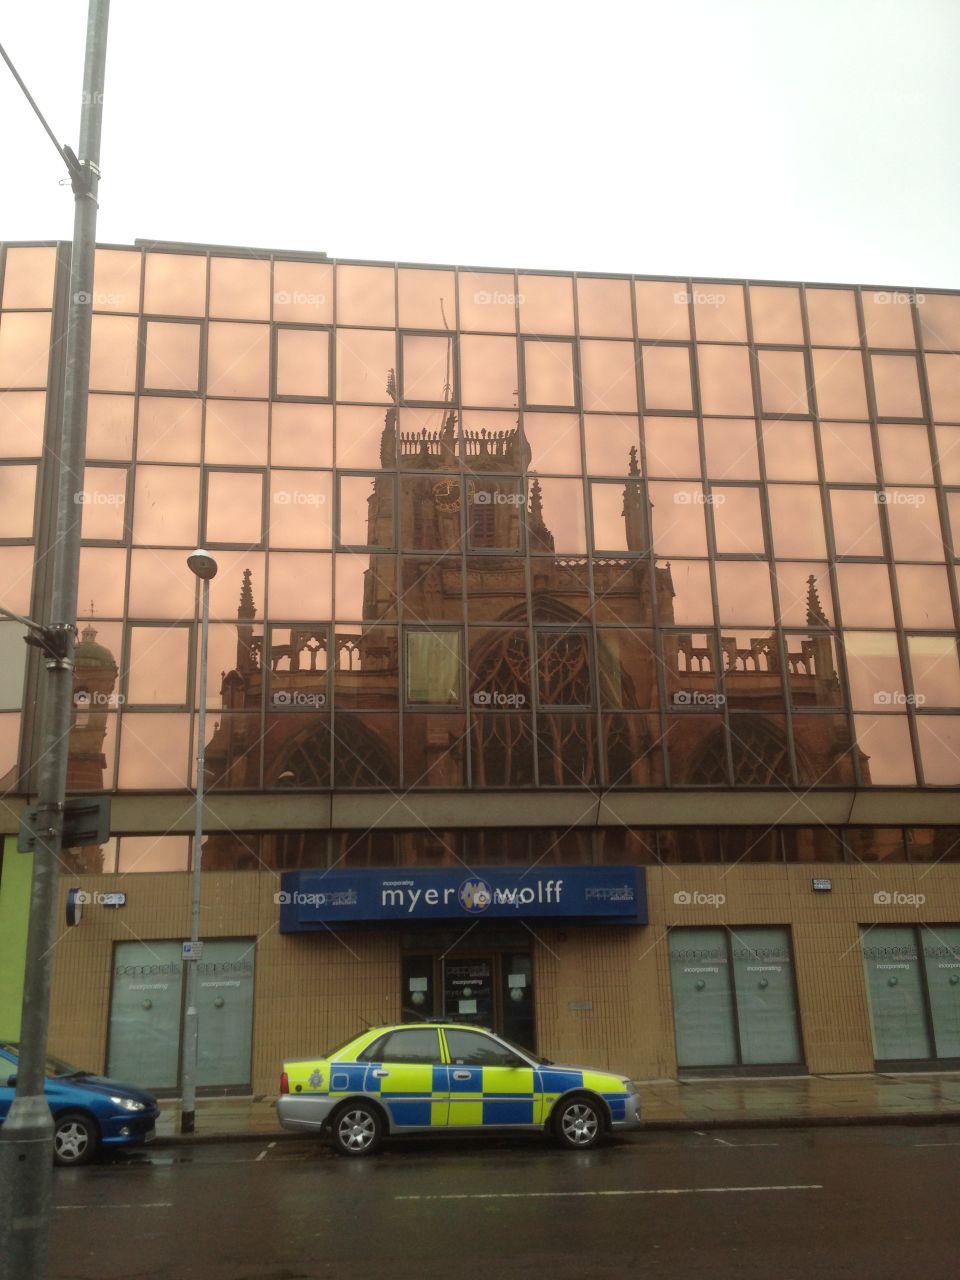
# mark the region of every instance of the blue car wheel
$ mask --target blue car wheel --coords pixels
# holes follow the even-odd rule
[[[92,1118],[81,1113],[68,1113],[54,1118],[54,1161],[59,1166],[77,1166],[87,1163],[93,1158],[99,1144],[99,1134],[95,1123]]]

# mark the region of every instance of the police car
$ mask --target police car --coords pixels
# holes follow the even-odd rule
[[[539,1130],[552,1133],[566,1147],[581,1151],[595,1146],[607,1132],[634,1128],[640,1124],[640,1098],[632,1081],[622,1076],[580,1067],[556,1065],[534,1057],[488,1030],[475,1026],[444,1022],[371,1028],[323,1058],[284,1062],[277,1112],[283,1128],[304,1132],[330,1131],[335,1148],[345,1156],[366,1156],[376,1151],[385,1135],[445,1131]]]

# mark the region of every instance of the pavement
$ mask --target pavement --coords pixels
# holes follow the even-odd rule
[[[420,1280],[434,1273],[516,1280],[617,1280],[636,1275],[648,1280],[877,1280],[957,1280],[960,1234],[955,1192],[960,1133],[954,1125],[893,1126],[643,1133],[584,1152],[567,1151],[536,1136],[398,1139],[372,1159],[345,1160],[316,1140],[211,1143],[118,1152],[92,1166],[53,1171],[50,1280]]]
[[[960,1072],[818,1075],[778,1077],[637,1081],[643,1102],[645,1131],[816,1126],[846,1124],[928,1124],[960,1121]],[[179,1135],[179,1100],[163,1100],[157,1128],[157,1144],[290,1138],[297,1136],[279,1128],[272,1095],[239,1098],[205,1098],[197,1101],[196,1132],[192,1135]]]

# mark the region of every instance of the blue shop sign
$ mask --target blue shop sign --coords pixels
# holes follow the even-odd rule
[[[302,870],[282,873],[281,891],[274,896],[280,907],[280,933],[320,930],[341,924],[478,919],[535,919],[574,923],[647,924],[648,918],[644,867],[539,866],[527,871],[495,868],[426,870]]]

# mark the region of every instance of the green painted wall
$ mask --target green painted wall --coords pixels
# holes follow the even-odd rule
[[[19,1035],[33,859],[33,855],[18,853],[17,848],[17,837],[5,838],[0,873],[0,1038],[18,1039]]]

